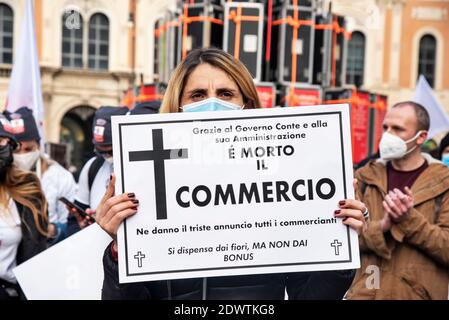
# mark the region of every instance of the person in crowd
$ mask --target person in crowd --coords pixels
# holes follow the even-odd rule
[[[129,115],[152,114],[156,114],[159,113],[159,110],[161,106],[161,101],[157,100],[153,101],[141,102],[135,105],[131,110],[126,113]]]
[[[18,145],[15,139],[9,122],[4,116],[0,114],[0,300],[24,299],[25,297],[18,284],[13,270],[16,266],[26,261],[47,248],[47,203],[38,178],[35,174],[17,168],[13,163],[13,153]]]
[[[89,160],[83,167],[80,174],[78,182],[78,190],[75,197],[75,203],[89,214],[93,215],[107,187],[110,177],[113,172],[113,158],[112,143],[111,120],[111,116],[116,115],[125,115],[128,111],[128,107],[102,106],[96,111],[93,122],[93,141],[96,155]],[[68,235],[71,235],[90,224],[88,220],[78,214],[76,210],[72,209],[71,214],[68,220]]]
[[[41,138],[37,126],[32,110],[26,107],[22,107],[12,113],[6,115],[10,121],[18,147],[14,152],[14,163],[19,169],[35,172],[41,182],[42,188],[46,197],[48,205],[49,219],[48,232],[49,244],[52,245],[66,238],[67,220],[69,213],[66,207],[58,198],[64,197],[73,202],[77,187],[75,180],[72,174],[47,155],[41,149],[40,142]]]
[[[438,153],[437,158],[441,160],[445,165],[449,167],[449,133],[447,133],[442,139],[438,148]]]
[[[406,101],[394,105],[387,113],[383,123],[384,133],[380,142],[380,159],[370,163],[356,172],[359,197],[370,210],[370,221],[367,228],[360,236],[361,266],[346,297],[348,299],[448,299],[449,259],[449,169],[439,161],[420,151],[420,147],[426,140],[430,124],[429,115],[424,107],[414,102]]]
[[[112,142],[111,117],[115,115],[120,115],[153,114],[158,113],[160,103],[158,100],[153,102],[144,102],[137,104],[131,111],[126,107],[103,106],[98,109],[95,114],[93,124],[93,142],[95,149],[96,156],[90,159],[84,166],[80,174],[78,183],[79,187],[75,199],[75,204],[86,211],[89,214],[93,216],[98,205],[107,188],[113,169],[113,155]],[[69,218],[69,235],[70,235],[91,224],[92,220],[80,216],[75,209],[71,209],[72,214]]]
[[[118,278],[117,249],[117,229],[124,219],[137,213],[139,202],[134,193],[116,194],[114,189],[115,177],[113,174],[106,192],[97,209],[97,223],[114,239],[105,251],[103,263],[105,273],[102,295],[102,299],[284,299],[286,287],[290,299],[341,299],[352,281],[353,270],[318,272],[309,272],[285,274],[269,274],[187,279],[166,281],[156,281],[128,284],[120,284]],[[261,104],[251,75],[242,63],[224,51],[211,48],[209,49],[198,49],[191,52],[175,70],[168,85],[161,107],[161,113],[216,110],[235,110],[259,108]],[[345,203],[340,202],[341,212],[336,216],[342,219],[342,223],[361,233],[366,226],[363,214],[366,208],[363,203],[353,199],[346,199]]]

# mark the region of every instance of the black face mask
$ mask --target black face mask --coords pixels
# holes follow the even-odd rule
[[[7,146],[0,146],[0,174],[2,174],[2,175],[6,172],[8,168],[10,168],[13,162],[13,147],[9,144],[5,145]]]

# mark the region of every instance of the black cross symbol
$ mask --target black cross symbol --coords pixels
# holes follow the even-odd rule
[[[134,259],[138,260],[138,267],[141,268],[142,266],[142,260],[146,257],[145,255],[140,252],[142,251],[138,251],[138,252],[135,256],[134,254]]]
[[[163,144],[163,133],[162,129],[152,129],[153,146],[153,150],[143,151],[137,151],[129,152],[129,161],[154,161],[155,190],[156,198],[156,216],[158,220],[167,219],[166,189],[165,178],[165,167],[164,162],[165,160],[180,159],[184,159],[188,158],[188,149],[164,149]]]
[[[335,255],[339,255],[339,247],[343,246],[342,245],[341,241],[340,243],[336,238],[332,244],[331,242],[331,246],[334,247],[335,251]]]

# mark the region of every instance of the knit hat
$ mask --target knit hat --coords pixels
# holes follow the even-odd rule
[[[153,101],[149,102],[143,102],[136,105],[135,106],[132,110],[127,113],[131,115],[146,114],[154,114],[159,112],[159,109],[161,105],[161,101]]]
[[[97,146],[105,146],[112,145],[111,116],[120,115],[124,115],[130,110],[126,107],[122,107],[104,106],[98,109],[95,114],[93,124],[93,144]]]
[[[25,106],[18,109],[12,113],[10,112],[6,112],[6,115],[10,123],[12,128],[12,132],[18,142],[29,141],[33,140],[40,141],[40,136],[38,128],[35,119],[33,115],[33,111]]]
[[[9,138],[12,142],[14,147],[18,146],[17,145],[17,142],[13,134],[12,133],[12,128],[10,124],[8,119],[2,114],[0,114],[0,137],[5,137]]]

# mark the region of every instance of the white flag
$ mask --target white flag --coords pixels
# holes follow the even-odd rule
[[[416,87],[415,94],[413,101],[419,103],[425,107],[429,114],[430,118],[430,128],[428,136],[428,139],[430,139],[439,133],[449,130],[449,118],[446,112],[438,101],[434,94],[433,95],[433,90],[428,83],[423,75],[420,75],[418,83]]]
[[[20,38],[17,48],[15,50],[14,61],[9,86],[6,107],[8,111],[13,112],[21,107],[26,106],[33,110],[33,114],[36,120],[41,138],[41,147],[45,142],[43,129],[44,113],[39,64],[37,50],[35,28],[33,4],[31,0],[27,0],[25,14],[25,16],[22,22]]]

